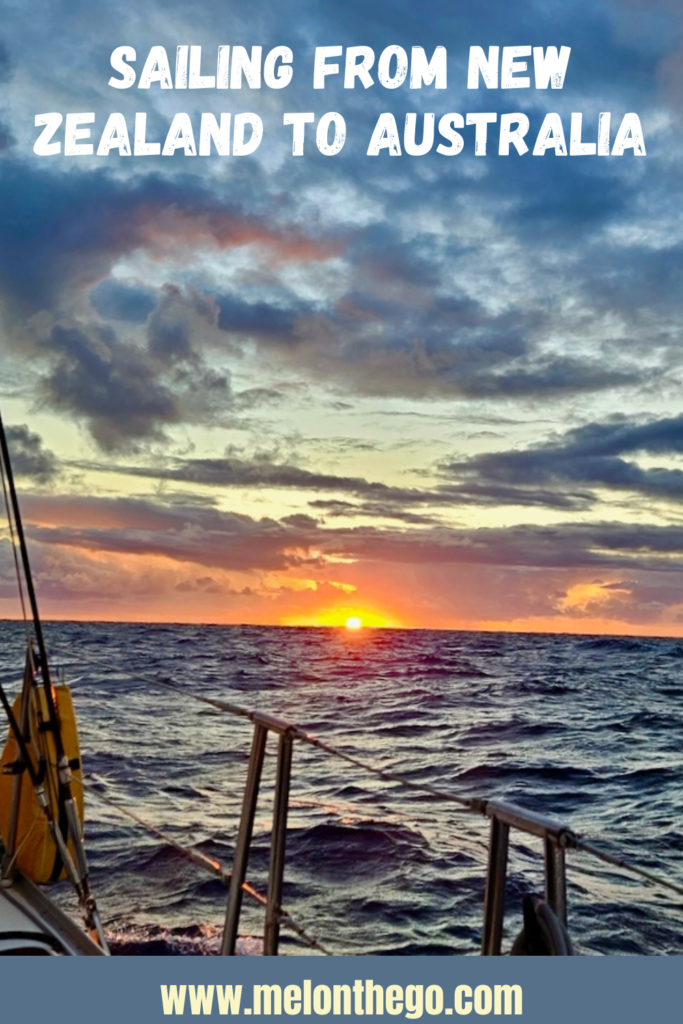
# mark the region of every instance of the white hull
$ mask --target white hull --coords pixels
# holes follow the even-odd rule
[[[79,928],[70,917],[58,908],[50,898],[31,882],[19,875],[9,884],[0,885],[0,955],[66,955],[89,956],[104,955],[102,949]]]

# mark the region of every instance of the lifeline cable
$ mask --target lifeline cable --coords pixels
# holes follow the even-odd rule
[[[398,773],[379,768],[342,750],[295,725],[290,725],[291,732],[294,737],[329,754],[387,781],[394,782],[403,787],[428,794],[436,799],[454,804],[462,812],[486,816],[487,800],[479,797],[464,798],[426,783],[417,782]],[[683,895],[683,885],[672,882],[660,875],[642,868],[626,859],[609,854],[570,829],[564,829],[563,835],[566,846],[588,854],[605,863],[623,869],[679,895]],[[178,684],[143,673],[125,673],[131,680],[140,679],[221,711],[253,722],[256,712],[217,698],[212,698],[197,694]],[[93,660],[108,664],[94,654],[90,654]]]
[[[107,797],[93,785],[81,779],[74,780],[95,797],[113,809],[132,820],[149,832],[161,839],[181,855],[197,866],[219,878],[227,886],[232,876],[219,861],[199,851],[195,850],[180,843],[166,832],[142,818],[134,812]],[[326,955],[333,955],[297,921],[287,909],[281,906],[278,909],[281,922],[289,927],[311,947]],[[242,890],[262,906],[267,906],[267,898],[246,880],[242,885]]]

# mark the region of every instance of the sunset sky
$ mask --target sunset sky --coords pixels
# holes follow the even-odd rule
[[[45,617],[165,621],[336,624],[358,615],[366,625],[683,634],[682,172],[683,16],[675,0],[556,3],[284,3],[70,2],[5,6],[0,53],[2,412],[10,437],[42,610]],[[147,112],[147,140],[163,142],[174,114],[188,112],[198,143],[201,112],[258,113],[264,141],[248,156],[37,156],[35,116],[49,112],[95,112],[89,141],[97,146],[109,113],[123,112],[132,142],[135,113]],[[202,45],[202,75],[215,74],[218,45],[292,48],[294,78],[285,89],[110,88],[112,50],[134,46],[138,76],[152,45],[165,46],[174,70],[177,45]],[[474,125],[463,127],[464,149],[455,156],[429,155],[366,155],[379,114],[394,113],[402,146],[406,113],[484,112],[527,114],[529,153],[498,156],[498,124],[490,125],[487,155],[474,155]],[[467,89],[467,63],[471,45],[572,47],[563,89]],[[627,111],[641,118],[647,156],[533,156],[534,143],[546,113],[559,112],[569,146],[571,112],[583,112],[583,142],[596,141],[599,112],[611,112],[611,143]],[[448,88],[384,88],[377,80],[377,58],[389,45],[447,48]],[[331,45],[372,47],[374,86],[345,89],[343,72],[313,89],[313,49]],[[304,155],[295,157],[284,113],[343,113],[348,137],[338,156],[320,154],[309,124]],[[18,615],[9,542],[5,529],[0,536],[0,615]]]

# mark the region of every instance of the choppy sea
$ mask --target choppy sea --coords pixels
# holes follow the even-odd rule
[[[597,843],[683,885],[683,640],[432,631],[376,630],[47,623],[45,628],[53,663],[71,684],[79,719],[82,752],[88,784],[86,830],[93,886],[115,951],[122,954],[213,954],[218,951],[227,895],[221,881],[201,871],[111,806],[121,805],[188,846],[230,865],[236,837],[251,739],[251,724],[154,684],[169,679],[187,692],[284,717],[360,759],[458,795],[504,798],[558,818]],[[479,952],[488,823],[420,792],[403,789],[311,747],[295,744],[288,829],[284,906],[333,953],[389,955],[470,954]],[[585,954],[683,953],[683,899],[578,853],[568,854],[569,926],[574,944]],[[513,832],[504,949],[515,939],[524,893],[542,893],[542,853],[537,840]],[[267,757],[248,878],[262,892],[266,887],[275,756]],[[17,623],[0,623],[0,671],[4,684],[21,673],[23,631]],[[245,896],[240,931],[242,952],[258,952],[264,912]],[[280,952],[294,956],[310,950],[285,928]]]

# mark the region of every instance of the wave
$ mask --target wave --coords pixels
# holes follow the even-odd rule
[[[67,676],[81,677],[74,689],[86,772],[98,780],[94,789],[129,807],[185,845],[203,851],[229,867],[239,822],[252,726],[153,687],[154,677],[171,679],[195,693],[230,701],[299,723],[359,758],[460,795],[513,800],[567,822],[586,835],[603,835],[676,877],[683,877],[683,841],[676,839],[676,824],[683,816],[683,790],[678,769],[682,641],[643,638],[581,637],[421,631],[369,631],[352,642],[337,630],[49,623],[48,640]],[[486,820],[459,814],[445,801],[408,791],[297,743],[294,752],[285,878],[286,906],[339,952],[384,955],[471,953],[477,949],[485,872]],[[121,826],[112,810],[97,804],[96,793],[88,794],[87,833],[93,884],[120,955],[214,955],[225,905],[225,887],[128,822]],[[638,889],[642,914],[630,913],[628,904],[607,913],[608,897],[633,891],[570,857],[572,913],[582,946],[601,953],[679,950],[675,914]],[[275,745],[269,742],[248,876],[264,889],[267,877]],[[510,906],[517,913],[521,895],[541,870],[540,844],[512,835]],[[14,650],[21,641],[21,624],[0,623],[0,652]],[[243,927],[246,935],[260,931],[251,909]],[[0,654],[0,666],[9,673],[8,656]]]

